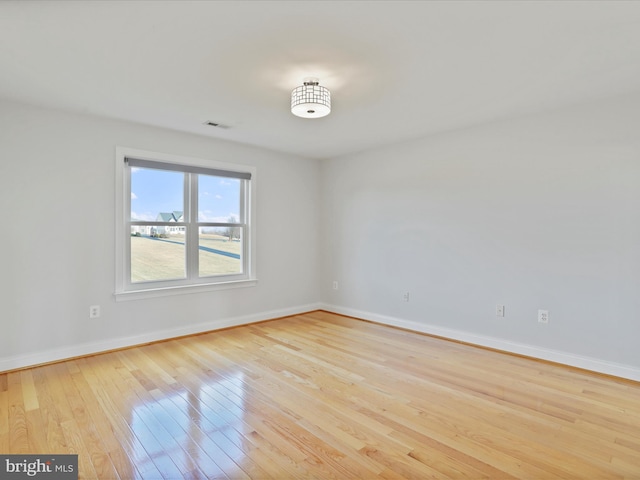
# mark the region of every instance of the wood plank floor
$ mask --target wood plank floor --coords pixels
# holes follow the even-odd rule
[[[0,375],[0,453],[78,453],[80,478],[129,479],[219,478],[224,479],[333,479],[519,478],[640,479],[640,384],[616,379],[464,345],[323,312],[312,313],[130,349]]]

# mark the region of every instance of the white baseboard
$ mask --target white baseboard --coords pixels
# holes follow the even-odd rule
[[[328,304],[322,304],[321,309],[334,313],[350,316],[378,323],[402,328],[480,346],[548,361],[604,374],[636,381],[640,381],[640,368],[631,366],[544,348],[510,341],[506,340],[433,325],[425,324],[359,310]]]
[[[310,304],[282,309],[267,311],[249,315],[228,318],[185,326],[179,328],[162,330],[137,335],[75,345],[63,348],[28,354],[6,357],[0,357],[0,372],[12,370],[59,361],[71,358],[99,353],[168,339],[236,326],[248,324],[303,313],[320,309],[322,304]]]
[[[75,345],[64,348],[8,357],[0,357],[0,372],[8,371],[113,350],[189,335],[304,313],[320,309],[335,313],[354,317],[386,325],[393,326],[485,347],[566,365],[600,373],[636,381],[640,381],[640,368],[636,367],[515,342],[453,329],[431,325],[339,306],[321,303],[315,303],[282,309],[261,312],[254,314],[223,319],[137,335]]]

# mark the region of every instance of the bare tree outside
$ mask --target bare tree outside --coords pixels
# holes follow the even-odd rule
[[[228,237],[229,241],[233,241],[235,239],[240,240],[241,230],[239,227],[229,227],[225,230],[224,235]],[[228,222],[231,223],[237,223],[238,221],[236,217],[232,216],[228,218]]]

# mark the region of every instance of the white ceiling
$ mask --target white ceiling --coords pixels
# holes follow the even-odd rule
[[[590,1],[497,1],[230,1],[0,1],[0,97],[33,104],[127,120],[210,136],[314,158],[332,157],[451,129],[640,90],[640,2]],[[313,120],[296,118],[289,112],[290,92],[308,76],[315,76],[332,91],[333,111],[328,117]],[[208,120],[230,125],[229,130],[202,126]]]

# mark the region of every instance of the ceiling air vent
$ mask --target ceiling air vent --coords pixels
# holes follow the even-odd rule
[[[212,121],[208,121],[204,122],[204,125],[218,128],[223,129],[229,129],[230,127],[231,126],[227,125]]]

